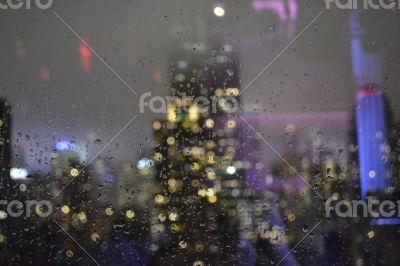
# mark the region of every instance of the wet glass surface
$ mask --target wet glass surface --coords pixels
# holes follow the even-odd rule
[[[399,97],[399,4],[393,1],[303,1],[295,0],[159,1],[24,1],[0,0],[0,259],[0,265],[246,265],[398,265],[400,216],[399,171],[400,120]]]

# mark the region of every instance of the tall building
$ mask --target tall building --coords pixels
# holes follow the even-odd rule
[[[242,174],[241,165],[237,161],[240,143],[237,137],[235,114],[238,107],[239,90],[238,61],[230,46],[224,46],[225,49],[205,51],[193,49],[183,53],[180,52],[173,56],[171,62],[171,85],[172,100],[167,109],[166,120],[153,122],[156,146],[154,159],[156,163],[156,177],[155,210],[152,231],[155,242],[153,249],[155,253],[154,262],[163,265],[192,265],[196,266],[209,265],[235,264],[238,243],[236,205],[236,200],[241,194]]]
[[[386,200],[397,201],[399,197],[397,177],[397,168],[396,163],[397,159],[393,160],[397,153],[395,145],[390,146],[389,133],[391,129],[389,112],[390,108],[385,98],[382,88],[388,86],[385,79],[386,65],[390,65],[391,58],[385,56],[385,44],[391,39],[386,36],[385,27],[379,25],[383,21],[378,21],[374,28],[370,26],[370,21],[375,21],[376,12],[355,10],[350,13],[349,19],[350,25],[353,73],[357,91],[357,99],[355,111],[355,128],[352,136],[358,140],[353,153],[358,155],[353,160],[353,165],[359,167],[354,172],[355,188],[353,192],[354,199],[360,198],[365,201],[369,197],[382,203]],[[397,217],[373,217],[369,216],[352,220],[352,232],[353,264],[374,265],[397,265],[396,254],[399,243],[397,235],[400,221]],[[380,40],[380,42],[371,42],[371,38]],[[388,10],[384,10],[388,17],[390,17]]]
[[[11,195],[12,182],[9,176],[10,168],[10,159],[11,125],[11,110],[9,104],[4,100],[0,100],[0,179],[0,192],[3,200],[8,200]],[[2,211],[0,218],[0,252],[4,249],[7,242],[10,241],[11,233],[8,226],[5,211]],[[1,258],[0,263],[6,261],[6,257],[5,259],[2,255]]]
[[[53,203],[56,207],[54,210],[54,216],[63,229],[73,236],[78,241],[85,244],[90,241],[91,226],[96,210],[91,206],[89,198],[89,193],[91,189],[90,179],[86,168],[81,160],[81,157],[78,151],[78,147],[72,142],[61,142],[56,143],[54,151],[51,155],[50,167],[51,167],[50,175],[56,181],[49,184],[52,192]],[[65,260],[71,262],[81,255],[79,255],[81,251],[74,241],[61,234],[54,239],[56,248],[60,255],[56,256],[56,260],[61,261]]]
[[[362,198],[365,199],[369,193],[381,192],[391,187],[390,160],[389,155],[390,149],[388,141],[388,135],[385,115],[384,100],[382,92],[373,87],[364,87],[359,90],[357,98],[357,103],[358,107],[356,111],[357,119],[357,131],[359,151],[360,174],[361,182],[361,188]]]

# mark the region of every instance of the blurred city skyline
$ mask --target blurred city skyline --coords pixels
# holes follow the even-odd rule
[[[249,84],[274,57],[324,9],[324,4],[315,1],[297,2],[297,14],[294,34],[281,29],[283,23],[279,13],[266,9],[254,2],[223,1],[226,16],[219,18],[212,13],[216,2],[180,1],[156,1],[136,2],[134,6],[127,2],[82,2],[72,5],[66,1],[56,1],[49,10],[13,10],[0,16],[3,67],[0,71],[2,94],[12,105],[13,117],[12,145],[15,154],[23,153],[30,167],[37,167],[38,160],[44,162],[58,141],[74,141],[86,149],[88,160],[99,150],[139,111],[138,99],[91,51],[87,50],[80,40],[53,14],[52,9],[81,36],[139,95],[149,91],[156,95],[169,95],[169,58],[173,51],[194,43],[229,43],[237,51],[240,62],[239,76],[242,89]],[[338,10],[326,10],[243,94],[241,100],[244,113],[257,113],[261,116],[284,114],[346,112],[350,118],[355,107],[356,87],[353,80],[350,56],[348,11]],[[151,124],[153,120],[162,116],[148,112],[139,116],[103,153],[103,157],[123,161],[138,160],[136,151],[144,151],[151,140]],[[394,85],[398,78],[391,75],[397,63],[398,51],[385,50],[384,84],[382,88],[389,100],[400,96]],[[395,46],[398,29],[387,28],[387,45]],[[399,106],[392,104],[393,114],[398,121],[400,115]],[[372,19],[366,24],[372,30],[382,24],[376,23]],[[375,18],[380,11],[365,11]],[[377,45],[385,45],[382,40],[370,40]],[[388,17],[388,22],[396,15],[393,11]],[[28,152],[34,146],[35,154]]]

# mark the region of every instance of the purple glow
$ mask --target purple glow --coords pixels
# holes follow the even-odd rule
[[[320,144],[325,147],[332,147],[332,154],[338,154],[340,150],[344,150],[348,146],[345,142],[346,136],[346,129],[338,133],[338,128],[345,129],[349,127],[350,118],[348,113],[344,112],[333,112],[325,113],[319,112],[317,113],[296,113],[284,114],[264,115],[248,113],[242,115],[263,137],[269,141],[280,154],[284,154],[284,144],[282,140],[284,135],[284,129],[286,125],[293,125],[296,129],[297,135],[300,142],[296,152],[305,158],[309,158],[311,164],[312,155],[309,150],[311,144],[307,144],[311,139],[315,141],[314,132],[323,132],[323,138]],[[259,162],[263,163],[266,169],[258,170],[253,167],[246,170],[246,185],[258,191],[263,192],[269,190],[277,192],[281,192],[289,188],[294,191],[301,192],[307,189],[306,185],[302,179],[297,176],[287,176],[284,180],[271,176],[268,167],[278,158],[261,139],[249,139],[247,134],[253,134],[242,120],[238,118],[237,122],[242,131],[243,142],[242,153],[254,165]]]
[[[285,4],[286,0],[269,0],[265,1],[261,0],[255,0],[252,4],[254,10],[259,11],[267,10],[271,11],[276,14],[281,22],[292,21],[296,21],[297,19],[298,13],[298,9],[297,2],[294,0],[287,0],[287,4],[286,2]]]
[[[297,0],[254,0],[252,3],[253,9],[256,11],[262,11],[267,10],[272,12],[278,16],[280,23],[279,27],[279,31],[287,37],[290,38],[294,35],[296,27],[296,23],[298,16],[298,9]]]

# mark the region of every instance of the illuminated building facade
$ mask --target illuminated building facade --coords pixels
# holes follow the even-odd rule
[[[152,230],[153,238],[157,240],[153,247],[156,254],[153,258],[157,264],[168,265],[222,265],[225,261],[235,261],[238,242],[235,198],[241,197],[242,175],[241,164],[237,162],[237,152],[241,148],[237,136],[235,115],[238,107],[239,88],[238,65],[234,52],[225,51],[214,51],[212,57],[200,51],[189,51],[186,56],[181,54],[174,56],[171,66],[171,87],[173,99],[168,107],[166,120],[153,122],[153,126],[157,146],[155,150],[156,176],[155,210]]]
[[[389,149],[383,94],[375,88],[361,88],[358,93],[356,114],[357,116],[357,131],[359,150],[360,178],[361,178],[361,195],[364,200],[369,193],[383,191],[391,186],[391,179],[389,157],[390,147]]]

